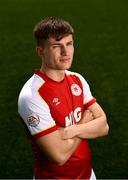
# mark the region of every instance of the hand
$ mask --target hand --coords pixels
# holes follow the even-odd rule
[[[80,124],[86,123],[93,120],[94,118],[92,111],[91,112],[88,108],[87,110],[85,110],[81,119],[79,123]]]
[[[78,125],[73,125],[60,129],[60,131],[62,139],[70,139],[76,136],[77,135],[76,126]]]

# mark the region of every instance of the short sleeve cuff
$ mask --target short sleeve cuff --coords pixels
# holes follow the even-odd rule
[[[53,132],[57,130],[58,128],[56,125],[52,127],[42,131],[36,134],[32,135],[33,137],[33,138],[37,139],[45,135]]]
[[[90,106],[96,102],[96,98],[94,98],[85,104],[84,105],[84,109],[86,109]]]

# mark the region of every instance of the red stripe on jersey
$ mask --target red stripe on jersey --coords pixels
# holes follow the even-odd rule
[[[34,73],[38,75],[44,79],[44,75],[41,71],[37,69],[37,70],[34,71]]]
[[[92,104],[96,102],[96,99],[94,97],[93,99],[89,101],[89,102],[84,105],[84,107],[85,109],[92,105]]]
[[[34,73],[41,77],[43,80],[51,82],[55,84],[61,84],[59,83],[63,82],[63,80],[59,82],[56,81],[50,78],[45,74],[41,72],[41,71],[37,69],[37,70],[34,71]]]
[[[58,128],[57,126],[52,126],[54,127],[49,128],[38,133],[32,136],[35,138],[36,139],[37,139],[43,136],[52,132],[56,131]]]

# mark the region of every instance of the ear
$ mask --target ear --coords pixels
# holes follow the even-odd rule
[[[41,59],[43,55],[43,51],[42,47],[38,46],[37,45],[35,49],[37,54]]]

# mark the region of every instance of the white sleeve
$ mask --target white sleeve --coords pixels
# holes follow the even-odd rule
[[[28,128],[31,134],[37,138],[49,133],[57,129],[57,127],[54,120],[53,119],[50,113],[50,111],[49,107],[45,101],[40,97],[37,98],[37,97],[33,99],[34,98],[26,98],[21,96],[19,99],[18,106],[19,104],[19,113],[21,117],[24,121]]]
[[[84,104],[85,106],[88,105],[86,106],[93,104],[96,100],[93,96],[90,90],[89,84],[87,82],[83,77],[83,76],[77,73],[77,75],[79,78],[82,84],[83,88],[83,94],[84,98],[83,96],[84,100]]]

